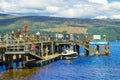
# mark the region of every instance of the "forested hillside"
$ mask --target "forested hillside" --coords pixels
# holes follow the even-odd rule
[[[11,31],[14,31],[18,29],[19,27],[22,31],[23,29],[24,24],[27,24],[29,27],[29,31],[27,32],[32,33],[34,33],[39,31],[42,32],[60,32],[67,31],[68,33],[87,34],[87,35],[102,34],[100,35],[104,34],[108,35],[109,40],[115,41],[116,40],[120,40],[120,20],[104,19],[86,19],[70,18],[63,18],[53,17],[37,16],[21,16],[23,17],[18,16],[18,17],[11,15],[7,15],[7,14],[5,15],[1,14],[0,17],[0,33],[3,34],[7,33],[11,33]]]

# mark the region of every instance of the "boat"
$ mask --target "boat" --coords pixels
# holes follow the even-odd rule
[[[79,56],[77,52],[75,52],[72,50],[64,50],[62,53],[62,59],[73,59],[78,57]]]

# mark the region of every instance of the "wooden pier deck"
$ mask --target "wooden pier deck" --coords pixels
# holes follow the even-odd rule
[[[30,60],[25,62],[25,65],[28,67],[41,67],[56,61],[61,59],[61,54],[55,53],[57,54],[50,55],[43,57],[45,59],[41,60],[34,60],[36,59]]]

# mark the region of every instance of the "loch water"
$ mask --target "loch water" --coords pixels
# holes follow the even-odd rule
[[[2,66],[0,66],[0,80],[120,80],[120,42],[110,42],[110,56],[93,56],[85,57],[81,56],[76,59],[71,60],[71,64],[67,64],[67,60],[60,60],[52,63],[43,67],[35,67],[33,68],[17,69],[18,68],[6,70],[4,65]],[[81,49],[81,54],[82,56],[83,52]]]

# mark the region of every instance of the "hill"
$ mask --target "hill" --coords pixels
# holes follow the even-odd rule
[[[120,40],[120,35],[119,37],[120,31],[119,32],[120,28],[119,26],[120,24],[120,20],[108,19],[86,19],[70,18],[64,18],[54,17],[38,16],[23,16],[13,17],[13,14],[12,16],[10,15],[2,15],[4,14],[0,15],[0,17],[3,17],[3,19],[0,19],[0,32],[1,34],[6,33],[12,33],[10,32],[19,28],[22,30],[23,30],[23,25],[26,24],[29,26],[29,33],[34,33],[38,31],[43,32],[52,32],[52,33],[56,32],[60,32],[67,31],[69,33],[85,34],[90,36],[95,34],[99,34],[103,35],[104,34],[108,35],[109,40],[113,41],[116,40]],[[11,16],[11,17],[8,18],[4,16]]]
[[[0,20],[3,19],[5,19],[16,18],[17,16],[6,14],[1,14],[0,12]]]

